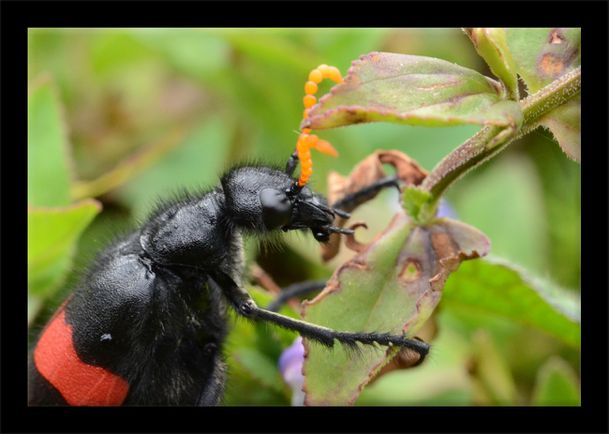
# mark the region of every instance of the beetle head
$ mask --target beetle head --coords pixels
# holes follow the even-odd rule
[[[222,180],[223,188],[226,199],[227,210],[233,222],[244,228],[260,233],[281,229],[285,231],[300,229],[310,229],[317,241],[326,242],[332,232],[351,233],[350,230],[332,226],[335,216],[348,217],[347,213],[329,207],[325,198],[319,194],[312,192],[310,188],[306,186],[300,187],[292,177],[281,171],[265,167],[241,167],[228,173]]]

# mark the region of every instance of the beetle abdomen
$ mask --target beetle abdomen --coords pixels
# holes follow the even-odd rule
[[[41,336],[33,352],[33,359],[36,370],[61,396],[67,404],[75,406],[117,406],[122,404],[126,397],[129,389],[128,383],[121,377],[100,366],[92,366],[82,361],[78,356],[74,347],[72,327],[65,321],[65,308],[62,307],[46,327]]]

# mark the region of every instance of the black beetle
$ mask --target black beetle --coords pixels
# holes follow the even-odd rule
[[[242,238],[244,234],[263,235],[279,230],[309,229],[318,241],[326,241],[332,232],[348,233],[349,230],[332,226],[336,214],[346,217],[348,213],[330,207],[322,196],[312,192],[307,186],[300,186],[291,175],[298,159],[293,154],[286,170],[254,165],[233,168],[222,177],[220,185],[210,191],[178,200],[159,209],[137,230],[117,241],[100,253],[83,280],[45,328],[30,357],[29,378],[29,405],[175,405],[194,406],[215,405],[221,401],[225,379],[225,366],[222,349],[227,333],[227,306],[234,308],[239,315],[253,320],[270,322],[295,331],[308,338],[330,347],[337,341],[347,345],[366,344],[395,345],[415,350],[423,357],[430,347],[420,340],[380,333],[357,333],[337,331],[280,315],[275,312],[258,307],[241,285],[243,269]]]

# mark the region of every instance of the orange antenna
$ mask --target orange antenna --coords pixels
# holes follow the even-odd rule
[[[310,149],[313,148],[325,154],[337,157],[338,153],[330,143],[324,140],[319,139],[316,135],[311,135],[311,128],[303,128],[298,138],[296,146],[297,153],[301,166],[300,176],[298,182],[298,186],[301,187],[307,184],[313,172],[312,166],[313,166]],[[324,79],[329,79],[337,83],[342,83],[343,79],[339,70],[335,67],[322,64],[311,71],[305,84],[305,95],[303,99],[304,106],[303,119],[307,119],[310,109],[316,104],[317,100],[314,95],[318,89],[318,84]]]

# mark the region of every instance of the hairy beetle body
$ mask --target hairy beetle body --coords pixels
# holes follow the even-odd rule
[[[232,169],[222,178],[220,186],[208,192],[182,199],[160,209],[141,227],[111,245],[99,255],[83,280],[43,331],[30,357],[29,405],[175,405],[190,406],[218,404],[223,396],[225,372],[222,350],[227,333],[227,307],[232,307],[238,315],[257,321],[266,321],[293,330],[330,348],[336,341],[348,345],[397,345],[413,349],[423,357],[428,352],[428,345],[417,340],[388,334],[337,331],[284,316],[259,307],[240,284],[243,271],[242,234],[264,235],[279,230],[309,229],[318,241],[327,241],[331,232],[349,233],[349,230],[332,226],[336,214],[348,218],[345,212],[329,207],[325,199],[291,177],[291,168],[285,172],[265,166],[245,166]]]
[[[45,329],[34,351],[31,370],[38,371],[30,379],[30,404],[107,405],[195,405],[201,402],[213,405],[221,396],[224,379],[224,365],[220,350],[226,334],[226,304],[218,291],[208,285],[205,267],[224,267],[239,276],[240,252],[232,252],[225,247],[238,244],[225,239],[225,245],[218,242],[227,234],[220,227],[203,224],[201,234],[205,243],[198,238],[188,241],[190,219],[199,217],[197,202],[206,203],[211,192],[189,205],[173,206],[150,221],[139,230],[105,250],[96,260],[87,277]],[[56,365],[62,376],[77,376],[83,365],[103,368],[128,385],[128,391],[123,395],[112,395],[110,385],[104,390],[95,392],[95,377],[88,383],[79,383],[77,392],[50,373],[39,368],[46,359],[35,356],[42,353]],[[66,321],[61,333],[71,334],[71,344],[81,364],[72,364],[63,356],[64,347],[51,347],[57,341],[45,339],[59,321]],[[200,269],[172,265],[184,257],[192,257],[199,255]],[[143,248],[149,241],[154,257]],[[182,220],[187,227],[177,224],[173,235],[170,228]],[[91,401],[88,390],[100,398]],[[83,399],[68,399],[78,392]],[[181,236],[185,253],[178,249]],[[160,236],[168,237],[169,241],[158,242]],[[114,397],[113,401],[106,400],[104,393]]]
[[[264,167],[243,167],[229,172],[223,179],[223,186],[230,192],[228,202],[222,186],[200,196],[181,200],[159,211],[141,228],[106,249],[96,260],[83,281],[45,329],[31,357],[29,394],[30,404],[47,405],[60,404],[83,405],[208,405],[217,403],[222,395],[225,371],[221,350],[227,332],[226,303],[219,290],[208,284],[210,271],[219,269],[238,282],[243,271],[241,229],[263,230],[263,222],[256,213],[260,205],[249,199],[264,185],[289,187],[290,178],[280,171]],[[115,383],[97,385],[93,376],[88,383],[62,382],[58,375],[87,379],[87,367],[102,369],[117,379],[116,384],[128,384],[128,389],[124,394],[111,392]],[[80,363],[74,363],[66,357],[66,345],[56,346],[58,332],[70,343]],[[82,399],[69,399],[79,392]]]

